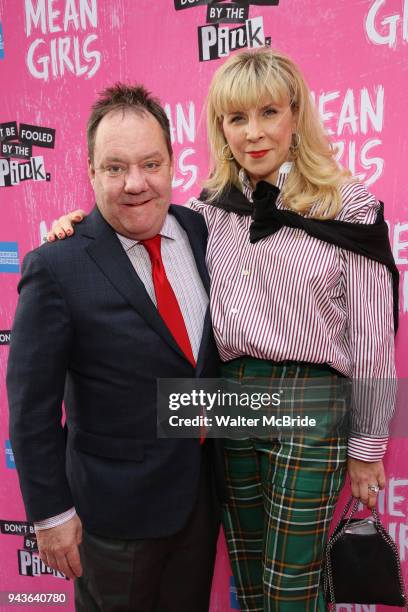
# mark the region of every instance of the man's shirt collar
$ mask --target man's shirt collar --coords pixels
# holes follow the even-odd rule
[[[164,221],[161,231],[159,233],[163,238],[168,239],[175,240],[177,237],[176,233],[175,224],[177,224],[177,221],[173,215],[167,214]],[[118,233],[116,233],[125,251],[128,251],[136,245],[140,243],[140,241],[129,238],[122,235]]]

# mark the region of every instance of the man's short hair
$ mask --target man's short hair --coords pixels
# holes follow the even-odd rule
[[[136,85],[132,86],[117,82],[114,86],[106,88],[99,95],[99,99],[92,105],[92,111],[87,124],[87,135],[88,155],[91,162],[93,161],[96,130],[101,120],[109,113],[113,111],[124,111],[131,110],[141,114],[148,112],[156,118],[163,132],[170,159],[173,155],[170,132],[170,126],[168,118],[158,99],[152,96],[150,92],[142,85]]]

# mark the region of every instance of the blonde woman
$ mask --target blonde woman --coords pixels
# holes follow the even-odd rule
[[[398,285],[380,202],[339,166],[311,102],[310,93],[297,66],[284,54],[268,49],[241,52],[229,58],[214,74],[207,99],[208,137],[214,165],[200,197],[189,202],[189,206],[204,216],[209,230],[207,262],[211,278],[211,308],[214,332],[226,376],[240,380],[259,377],[283,381],[323,379],[322,391],[328,415],[337,410],[336,383],[345,378],[391,380],[395,379],[393,296]],[[320,585],[322,556],[335,505],[348,467],[353,494],[372,507],[385,481],[382,459],[386,449],[388,420],[393,409],[390,400],[360,401],[355,393],[348,438],[322,427],[316,432],[301,431],[298,435],[225,441],[225,464],[229,497],[224,516],[224,529],[242,611],[310,611],[326,609]],[[73,232],[71,221],[84,214],[78,211],[60,219],[49,238],[63,238]]]

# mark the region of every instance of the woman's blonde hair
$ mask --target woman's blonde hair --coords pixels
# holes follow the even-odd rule
[[[310,213],[312,217],[329,219],[335,217],[341,207],[341,199],[338,187],[351,173],[340,168],[334,157],[335,153],[323,128],[312,100],[310,92],[298,67],[285,55],[268,47],[254,50],[240,52],[228,59],[215,73],[211,82],[207,99],[207,118],[208,136],[212,160],[211,174],[205,183],[209,201],[214,200],[231,184],[241,187],[238,175],[240,168],[235,159],[226,159],[222,152],[227,143],[223,133],[222,120],[224,114],[257,106],[268,95],[277,103],[288,101],[292,111],[297,117],[297,145],[292,157],[293,165],[282,191],[283,202],[286,207],[302,214]]]

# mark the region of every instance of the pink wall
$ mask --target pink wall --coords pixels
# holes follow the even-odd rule
[[[25,518],[15,473],[6,450],[7,430],[7,405],[4,381],[7,357],[7,332],[11,326],[17,297],[18,263],[27,251],[39,245],[44,232],[61,212],[75,207],[92,208],[92,196],[87,180],[84,130],[89,108],[99,90],[116,80],[141,81],[154,91],[166,106],[172,123],[176,161],[174,201],[179,204],[200,191],[200,183],[207,171],[203,101],[210,78],[220,59],[199,61],[199,45],[203,58],[220,50],[228,53],[224,43],[231,38],[227,30],[207,28],[207,7],[204,0],[0,0],[0,124],[15,123],[50,128],[56,132],[34,130],[32,150],[17,150],[4,141],[0,162],[0,441],[3,456],[0,469],[0,591],[63,592],[71,595],[71,585],[59,577],[28,577],[21,574],[30,569],[32,556],[24,550],[24,536],[2,533]],[[228,24],[224,28],[244,28],[252,44],[271,38],[271,45],[289,53],[304,70],[325,124],[340,147],[342,163],[364,179],[376,195],[385,201],[395,258],[401,272],[401,321],[397,344],[398,370],[401,377],[408,375],[407,345],[408,319],[408,205],[404,185],[408,147],[408,89],[407,84],[408,0],[362,0],[358,2],[317,0],[257,1],[265,6],[249,5],[247,24]],[[392,440],[386,462],[389,483],[380,504],[384,519],[396,537],[405,573],[408,577],[408,475],[407,452],[403,440]],[[230,611],[228,573],[222,542],[211,611]],[[11,152],[31,156],[24,168],[16,165],[24,160],[7,157]],[[339,610],[376,610],[375,606],[342,606]],[[0,139],[12,135],[12,126],[0,125]],[[14,610],[14,606],[0,606],[0,610]],[[175,10],[177,4],[186,10]],[[64,609],[73,610],[72,603]]]

